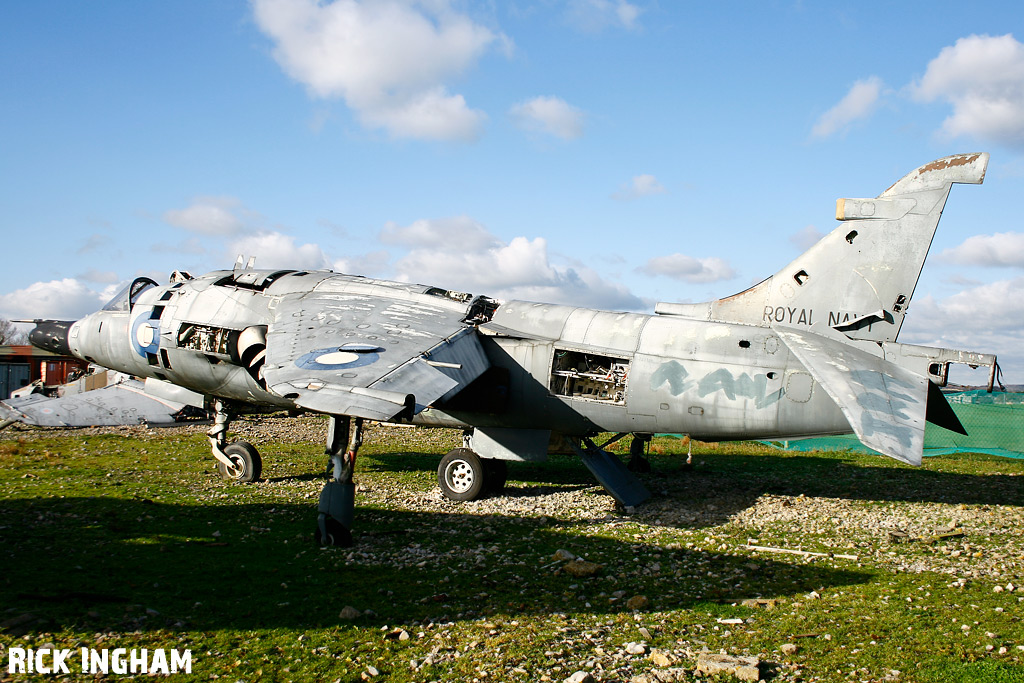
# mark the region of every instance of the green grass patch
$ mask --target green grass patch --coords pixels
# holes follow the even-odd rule
[[[3,433],[0,448],[0,640],[7,647],[190,648],[194,671],[175,680],[286,681],[359,681],[373,669],[386,681],[561,681],[582,668],[601,681],[627,681],[659,667],[648,655],[654,649],[668,656],[679,680],[698,680],[692,670],[700,651],[759,656],[763,677],[779,681],[1024,681],[1024,589],[1021,525],[1024,518],[1023,462],[968,455],[929,458],[921,469],[855,453],[787,454],[756,444],[692,444],[693,466],[685,466],[689,442],[659,437],[651,447],[652,473],[643,477],[654,498],[631,515],[615,507],[574,456],[554,456],[544,464],[513,463],[506,497],[461,505],[440,500],[434,489],[437,461],[460,440],[454,432],[373,428],[360,455],[354,548],[317,549],[311,541],[325,462],[321,443],[304,443],[270,428],[258,446],[264,457],[264,482],[240,486],[218,479],[205,437],[195,430]],[[593,577],[572,577],[552,555],[562,548],[601,566]],[[758,552],[743,548],[749,542],[826,556]],[[640,595],[647,601],[634,611],[626,602]],[[360,614],[352,620],[339,616],[347,605]],[[891,529],[904,529],[908,540],[891,538]],[[629,653],[629,643],[642,643],[644,654]],[[779,650],[787,642],[798,646],[790,655]],[[942,529],[956,535],[928,540]]]

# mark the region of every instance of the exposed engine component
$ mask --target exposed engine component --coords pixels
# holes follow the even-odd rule
[[[549,386],[552,393],[563,396],[616,403],[624,403],[630,364],[629,360],[569,350],[555,349]]]

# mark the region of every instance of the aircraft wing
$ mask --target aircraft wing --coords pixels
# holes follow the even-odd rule
[[[473,326],[463,323],[467,309],[439,299],[435,305],[424,296],[410,296],[405,291],[381,289],[381,293],[313,292],[281,299],[267,336],[266,360],[262,372],[268,388],[279,395],[292,397],[298,406],[326,414],[347,415],[382,421],[408,419],[441,398],[457,393],[490,366]]]
[[[38,394],[0,401],[0,421],[13,420],[34,426],[67,427],[108,426],[147,424],[158,425],[175,423],[174,415],[183,409],[185,404],[151,396],[145,392],[143,383],[137,380],[129,380],[121,383],[90,391],[53,398]]]
[[[855,434],[866,446],[903,462],[916,466],[921,464],[929,387],[928,379],[874,355],[838,340],[800,329],[778,326],[773,328],[797,358],[837,404],[850,423]]]

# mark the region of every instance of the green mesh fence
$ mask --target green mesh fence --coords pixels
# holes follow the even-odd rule
[[[979,390],[947,394],[946,398],[968,433],[961,435],[929,423],[925,429],[924,456],[931,456],[962,452],[981,453],[1016,458],[1024,458],[1024,393],[989,392]],[[764,442],[793,451],[832,450],[850,450],[869,453],[876,453],[862,444],[853,434],[827,437],[817,437],[781,442]]]

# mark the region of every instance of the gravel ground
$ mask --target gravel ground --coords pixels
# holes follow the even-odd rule
[[[697,477],[683,473],[669,477],[645,476],[646,483],[655,496],[624,518],[620,507],[582,470],[579,486],[529,485],[511,480],[503,496],[456,504],[442,497],[438,489],[414,490],[386,476],[357,471],[360,504],[418,512],[546,517],[588,525],[593,533],[620,527],[626,521],[636,526],[636,533],[655,538],[667,530],[691,534],[747,537],[754,544],[773,546],[782,540],[790,548],[852,554],[886,568],[906,572],[936,571],[961,581],[983,579],[1002,584],[1024,584],[1024,506],[905,500],[882,500],[766,493],[758,483],[696,468]],[[249,416],[231,423],[233,436],[258,444],[270,441],[322,444],[327,423],[320,417],[289,419]],[[364,444],[387,444],[392,451],[443,452],[460,444],[459,431],[418,429],[372,424],[366,430]],[[162,438],[170,432],[197,437],[209,427],[195,424],[154,431],[143,426],[82,429],[81,434],[119,433],[139,438]],[[315,480],[263,483],[259,485],[295,488],[299,497],[318,497],[322,482]],[[16,428],[18,438],[35,439],[53,430]],[[945,533],[957,535],[928,542],[925,552],[907,552],[923,545],[919,540]]]

